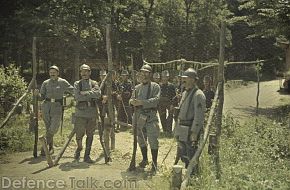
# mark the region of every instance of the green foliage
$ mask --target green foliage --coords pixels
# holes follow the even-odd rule
[[[7,112],[12,108],[12,104],[16,102],[18,98],[22,96],[25,92],[27,88],[27,85],[23,78],[19,75],[19,68],[15,67],[14,65],[10,65],[8,68],[0,67],[0,106],[1,112]],[[28,96],[24,102],[30,99]]]
[[[34,137],[31,133],[28,132],[29,120],[29,118],[24,115],[21,115],[13,120],[9,126],[7,126],[0,130],[0,151],[6,153],[12,151],[25,151],[32,150]]]
[[[274,189],[289,189],[290,185],[290,145],[288,140],[290,137],[289,128],[266,118],[251,119],[245,124],[239,124],[235,119],[230,116],[225,116],[223,123],[222,134],[220,144],[220,158],[221,176],[220,180],[216,180],[215,175],[216,167],[214,166],[213,159],[204,151],[203,157],[201,159],[201,175],[193,178],[191,189]]]

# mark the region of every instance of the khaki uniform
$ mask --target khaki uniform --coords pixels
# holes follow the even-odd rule
[[[40,97],[43,101],[44,100],[41,106],[42,114],[46,129],[46,133],[47,143],[49,145],[49,149],[53,149],[53,137],[57,132],[59,128],[61,123],[62,115],[63,97],[65,92],[73,93],[73,86],[68,83],[65,79],[59,78],[57,80],[53,80],[51,79],[45,80],[41,86],[40,93]]]
[[[101,96],[101,92],[98,85],[96,81],[92,80],[85,80],[81,79],[83,80],[76,81],[74,85],[74,94],[76,102],[76,106],[74,126],[76,133],[76,138],[78,147],[75,154],[79,154],[82,149],[82,139],[86,132],[87,139],[86,137],[86,147],[84,159],[88,158],[90,154],[91,147],[93,140],[93,135],[96,128],[96,119],[98,115],[97,109],[97,105],[96,100]],[[85,90],[86,94],[81,96],[80,92]]]
[[[203,92],[196,87],[188,91],[183,92],[179,107],[180,109],[178,117],[178,122],[174,130],[174,134],[178,141],[178,153],[185,165],[187,167],[191,158],[193,157],[197,148],[197,142],[203,128],[204,123],[204,119],[206,107],[205,100],[205,96]],[[190,136],[194,137],[197,141],[193,142]]]

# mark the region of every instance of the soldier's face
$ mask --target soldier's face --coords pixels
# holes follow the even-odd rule
[[[82,80],[83,79],[89,79],[90,77],[91,72],[92,71],[88,70],[84,69],[86,70],[81,70],[80,72]]]
[[[191,89],[195,86],[196,82],[196,79],[191,78],[189,77],[185,77],[187,78],[183,78],[184,82],[184,87],[187,89]]]
[[[143,83],[149,82],[150,80],[150,72],[145,71],[141,71],[140,74],[140,81]]]
[[[153,81],[157,83],[161,82],[160,81],[160,78],[153,78]]]
[[[58,71],[54,69],[50,69],[49,71],[49,75],[51,79],[56,80],[58,78],[59,74],[59,72]]]
[[[205,80],[203,81],[204,87],[209,87],[210,85],[210,81],[209,80]]]
[[[165,83],[167,83],[169,81],[169,77],[165,76],[162,77],[162,82]]]

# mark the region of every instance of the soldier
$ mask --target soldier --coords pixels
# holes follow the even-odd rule
[[[45,80],[41,86],[40,93],[40,94],[38,90],[35,91],[35,95],[40,95],[41,100],[44,100],[41,107],[43,119],[45,124],[46,130],[46,138],[50,153],[52,154],[54,152],[53,145],[53,138],[55,134],[56,134],[61,123],[62,115],[63,97],[65,92],[73,93],[73,86],[69,84],[66,80],[59,77],[59,68],[56,66],[51,66],[49,69],[49,73],[50,79]],[[45,154],[43,149],[41,149],[41,156],[45,156]]]
[[[135,87],[136,91],[132,94],[132,98],[130,100],[130,104],[134,106],[136,111],[135,113],[133,122],[137,128],[138,143],[140,147],[142,154],[143,159],[139,164],[140,167],[145,168],[148,164],[147,149],[147,137],[151,149],[152,159],[152,164],[151,171],[156,173],[157,168],[158,146],[159,144],[158,139],[160,131],[159,126],[157,114],[157,107],[160,97],[160,86],[156,83],[151,81],[151,76],[152,68],[148,65],[143,65],[140,71],[140,80],[141,84],[139,84]]]
[[[153,82],[155,82],[159,84],[160,82],[160,74],[157,72],[156,71],[153,75]]]
[[[190,160],[194,155],[197,149],[198,143],[199,138],[203,127],[205,112],[205,95],[196,85],[198,78],[196,71],[192,68],[188,68],[185,72],[183,76],[182,76],[185,82],[184,84],[185,90],[182,95],[181,100],[179,104],[178,124],[176,125],[175,132],[175,136],[178,142],[177,157],[181,157],[181,160],[185,163],[185,167],[187,168]],[[196,172],[196,170],[193,171]]]
[[[203,83],[204,87],[203,92],[205,94],[206,100],[206,108],[209,109],[211,108],[212,102],[214,98],[215,94],[212,88],[212,81],[210,76],[209,75],[205,75],[207,76],[204,76]]]
[[[81,80],[74,82],[74,93],[76,101],[76,108],[74,126],[76,133],[77,148],[75,152],[74,158],[77,163],[80,158],[80,153],[82,149],[82,139],[86,132],[86,144],[84,156],[84,162],[89,163],[95,163],[90,157],[91,145],[92,147],[94,132],[96,128],[96,120],[98,115],[97,108],[96,100],[101,96],[101,92],[98,85],[96,81],[90,79],[91,71],[90,67],[84,63],[80,68]]]
[[[118,120],[123,122],[131,124],[132,122],[132,114],[129,103],[129,100],[132,94],[132,85],[130,81],[128,81],[128,76],[129,74],[127,70],[123,70],[121,73],[121,76],[122,82],[119,86],[120,92],[117,96],[118,102],[119,100],[118,106],[119,104],[118,115]]]
[[[173,84],[169,82],[169,73],[167,70],[163,70],[161,74],[161,84],[160,82],[161,94],[158,109],[159,114],[162,126],[163,132],[164,132],[169,135],[172,135],[172,126],[173,118],[174,102],[176,94],[175,93],[175,88]],[[168,111],[168,116],[167,114]]]
[[[102,95],[99,103],[100,105],[99,107],[101,120],[102,122],[102,127],[104,130],[103,136],[104,136],[105,147],[109,154],[110,152],[110,150],[114,150],[115,148],[115,133],[114,126],[111,125],[111,122],[109,118],[108,96],[107,88],[105,85],[104,88],[102,91]],[[114,77],[114,72],[113,70],[112,80],[113,78],[112,89],[112,97],[113,111],[115,110],[114,107],[115,104],[116,106],[116,97],[117,85],[115,81],[114,83],[115,78]],[[100,74],[102,81],[106,74],[107,74],[106,71],[102,71]]]

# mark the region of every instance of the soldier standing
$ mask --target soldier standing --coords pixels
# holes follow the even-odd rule
[[[128,76],[129,74],[127,70],[123,70],[121,73],[122,82],[119,86],[120,91],[118,95],[117,96],[118,102],[119,100],[118,106],[119,104],[118,115],[118,120],[123,122],[131,124],[132,122],[132,114],[131,109],[129,103],[130,98],[132,94],[132,84],[129,80],[128,82]]]
[[[161,74],[161,84],[160,82],[161,93],[158,110],[162,126],[163,132],[164,132],[169,135],[173,134],[172,133],[173,112],[174,108],[174,99],[176,95],[175,92],[175,88],[173,84],[169,82],[169,73],[167,70],[163,70]],[[168,116],[167,114],[168,112]]]
[[[147,148],[147,138],[151,149],[152,159],[152,164],[151,171],[156,173],[157,167],[158,148],[159,144],[158,139],[160,131],[159,126],[157,114],[157,107],[160,97],[160,86],[156,83],[151,81],[151,76],[152,68],[148,65],[143,65],[140,71],[140,80],[141,84],[138,84],[135,88],[136,92],[133,93],[130,102],[136,109],[133,122],[137,128],[138,143],[140,147],[143,159],[139,164],[140,167],[144,168],[148,165]]]
[[[70,85],[68,81],[59,77],[59,68],[56,66],[51,66],[49,69],[49,74],[50,78],[44,81],[41,86],[40,93],[37,89],[35,92],[35,95],[40,95],[40,100],[44,100],[41,107],[43,119],[45,124],[46,130],[46,138],[49,149],[50,154],[53,154],[54,151],[53,146],[53,137],[57,132],[61,123],[63,111],[62,113],[63,97],[65,92],[73,93],[73,86]],[[45,156],[44,150],[42,148],[40,156]]]
[[[189,162],[194,155],[197,149],[198,143],[199,138],[203,127],[205,112],[205,96],[203,92],[197,87],[196,83],[198,79],[197,72],[192,68],[188,68],[184,73],[183,78],[185,82],[184,84],[185,90],[182,95],[181,100],[179,104],[178,124],[176,125],[175,132],[175,137],[177,138],[178,142],[177,156],[182,158],[180,159],[184,162],[187,169]]]
[[[101,92],[98,85],[96,81],[90,79],[91,71],[90,67],[84,63],[80,68],[81,80],[74,82],[74,93],[76,101],[76,108],[74,126],[76,133],[77,148],[74,155],[75,161],[79,161],[80,157],[80,153],[82,149],[82,139],[86,132],[86,144],[84,156],[84,162],[91,163],[95,162],[90,158],[91,145],[92,147],[94,132],[96,128],[96,120],[98,115],[97,108],[96,100],[101,96]]]

